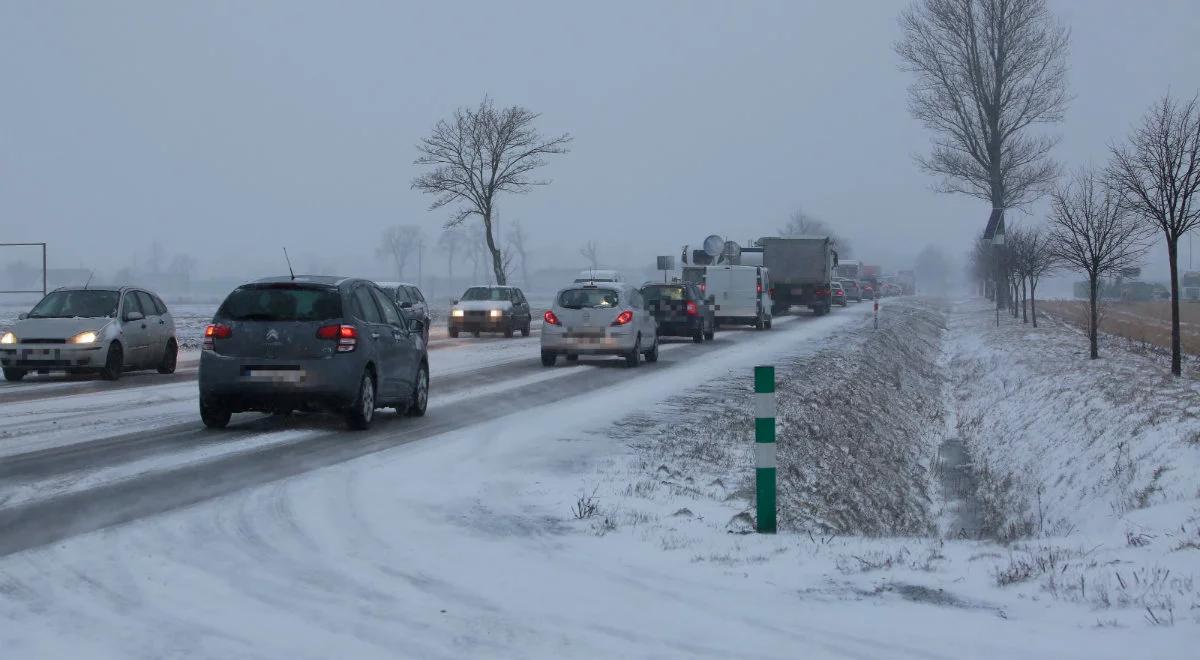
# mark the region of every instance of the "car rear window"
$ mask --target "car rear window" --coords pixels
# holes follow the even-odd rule
[[[218,318],[236,321],[318,321],[343,318],[341,297],[336,289],[321,287],[303,287],[292,285],[252,285],[235,289],[222,304],[217,313]]]
[[[643,288],[642,292],[647,302],[653,302],[661,300],[680,301],[687,299],[687,294],[685,288],[681,286],[650,286]]]
[[[561,307],[569,309],[600,308],[613,308],[619,304],[619,295],[617,291],[598,288],[579,288],[577,289],[568,289],[561,292],[558,297],[558,303]]]

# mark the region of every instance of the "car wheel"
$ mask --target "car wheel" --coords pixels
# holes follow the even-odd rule
[[[177,364],[177,358],[178,350],[177,345],[174,339],[170,339],[168,343],[161,362],[157,369],[158,373],[163,374],[171,374],[175,372]]]
[[[410,407],[408,408],[407,415],[415,417],[420,417],[425,415],[427,409],[429,390],[429,373],[426,365],[422,364],[419,369]]]
[[[557,354],[549,351],[541,351],[541,362],[543,366],[547,367],[551,367],[555,365],[557,360]]]
[[[22,380],[27,373],[26,370],[13,368],[4,368],[3,373],[6,380],[14,382]]]
[[[529,337],[531,333],[531,321],[527,321],[521,330],[522,337]]]
[[[231,411],[229,407],[218,399],[201,397],[200,402],[200,413],[202,421],[207,428],[216,429],[226,428],[231,418]]]
[[[511,323],[505,327],[504,334],[505,338],[512,338],[514,335],[514,330]]]
[[[456,329],[451,328],[448,332],[449,332],[449,337],[452,338],[458,338],[460,332]]]
[[[765,319],[761,314],[756,318],[754,326],[756,330],[764,330],[766,326],[765,325]]]
[[[474,338],[478,338],[481,336],[481,332],[479,331],[475,331],[471,334]]]
[[[625,355],[626,366],[632,368],[638,367],[641,356],[640,339],[641,339],[640,334],[635,341],[635,345],[629,353]]]
[[[657,338],[651,350],[645,353],[645,358],[647,363],[655,363],[658,361],[659,353],[659,347],[658,343]]]
[[[110,345],[106,357],[105,364],[100,373],[101,377],[105,380],[115,381],[119,379],[121,375],[123,367],[123,351],[122,347],[119,343],[114,341]]]
[[[769,317],[765,320],[765,329],[771,329],[773,324],[773,318]]]
[[[698,344],[703,342],[705,338],[705,332],[702,326],[695,330],[692,336],[693,342]]]
[[[709,325],[707,330],[704,335],[706,341],[713,341],[715,337],[715,322]]]
[[[370,370],[364,370],[357,396],[346,412],[346,420],[349,427],[355,430],[365,430],[369,428],[374,417],[375,407],[375,395],[376,391],[375,382]]]

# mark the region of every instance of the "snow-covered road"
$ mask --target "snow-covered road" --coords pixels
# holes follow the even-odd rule
[[[369,433],[346,433],[334,418],[240,416],[226,433],[206,432],[192,409],[185,382],[3,405],[19,432],[0,441],[0,648],[13,658],[779,658],[918,659],[1042,657],[1069,658],[1132,657],[1095,642],[1098,631],[1030,618],[1011,623],[985,602],[949,608],[914,602],[937,596],[871,592],[820,567],[793,538],[720,534],[701,557],[677,542],[706,524],[681,517],[673,535],[639,538],[636,525],[618,534],[595,533],[599,520],[573,520],[569,506],[591,489],[598,467],[627,459],[613,426],[709,379],[745,378],[753,365],[839,344],[839,333],[870,327],[870,306],[861,304],[822,318],[803,316],[781,320],[771,332],[728,330],[710,344],[675,343],[665,346],[659,363],[630,370],[609,359],[544,369],[536,357],[536,339],[458,344],[434,352],[434,393],[427,418],[383,418]],[[1178,657],[1179,634],[1146,638],[1143,657]],[[102,406],[115,416],[98,427],[81,414],[103,396]],[[1033,638],[1043,655],[1028,653]]]

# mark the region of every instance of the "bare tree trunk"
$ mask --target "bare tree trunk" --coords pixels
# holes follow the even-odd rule
[[[1097,305],[1098,291],[1098,276],[1092,273],[1089,277],[1089,289],[1090,317],[1089,332],[1090,354],[1090,359],[1098,359],[1098,309]]]
[[[497,247],[493,233],[492,210],[490,207],[485,209],[483,220],[485,227],[485,234],[487,247],[491,257],[494,280],[495,284],[502,286],[506,285],[506,275],[503,264],[501,250]]]
[[[1027,305],[1028,301],[1027,278],[1023,277],[1021,279],[1021,287],[1022,303],[1021,301],[1023,323],[1029,323]]]
[[[1177,254],[1178,250],[1178,237],[1167,236],[1167,243],[1170,269],[1171,287],[1171,321],[1172,375],[1181,377],[1181,340],[1180,327]]]
[[[1030,297],[1031,315],[1032,325],[1035,329],[1037,327],[1036,302],[1036,280],[1030,280]]]

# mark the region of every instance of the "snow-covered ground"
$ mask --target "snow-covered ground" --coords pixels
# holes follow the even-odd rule
[[[1002,546],[990,541],[945,539],[944,511],[955,497],[937,488],[939,446],[974,408],[951,395],[958,372],[1001,352],[1024,329],[1009,328],[992,336],[970,305],[934,305],[900,299],[884,301],[878,331],[871,326],[869,306],[858,304],[825,317],[780,322],[772,332],[723,331],[711,345],[671,344],[659,364],[628,371],[601,360],[543,370],[536,363],[536,340],[481,343],[435,352],[444,358],[441,396],[428,418],[392,421],[365,436],[304,419],[244,422],[226,440],[229,450],[259,461],[259,442],[307,447],[279,460],[311,461],[280,476],[237,477],[238,454],[221,454],[236,488],[122,523],[0,556],[0,647],[12,658],[1193,658],[1197,631],[1194,579],[1200,550],[1171,550],[1174,540],[1155,536],[1148,545],[1130,546],[1119,526],[1139,513],[1196,531],[1197,496],[1183,487],[1200,449],[1185,436],[1161,441],[1164,451],[1191,452],[1158,478],[1163,495],[1104,524],[1076,527],[1069,536]],[[747,534],[751,366],[777,364],[781,383],[781,481],[796,490],[783,503],[812,502],[804,515],[783,512],[786,529],[774,537]],[[1174,626],[1151,625],[1137,605],[1111,590],[1108,608],[1068,595],[1078,565],[1118,573],[1138,589],[1174,594]],[[1000,362],[1016,391],[1069,369],[1054,340],[1030,344],[1050,357]],[[124,466],[176,469],[180,461],[211,460],[218,447],[189,447],[187,457],[156,444],[154,461],[133,452]],[[75,475],[82,496],[138,474]],[[1094,511],[1064,496],[1058,516],[1092,517]],[[1194,419],[1178,412],[1156,420],[1160,427],[1185,430]],[[1031,576],[1000,587],[1001,576],[1027,562]],[[1077,484],[1093,472],[1084,459],[1065,467]],[[126,410],[139,407],[145,390],[131,390]],[[167,397],[129,415],[176,405]],[[29,521],[3,518],[0,526],[37,528]],[[1053,325],[1038,331],[1055,338],[1070,331]],[[206,484],[182,480],[176,488],[203,490]],[[572,509],[595,504],[594,514],[577,517]],[[878,508],[894,507],[891,528]],[[45,493],[14,495],[35,503]],[[1058,425],[1069,430],[1079,418],[1067,417]],[[140,496],[126,506],[153,507]],[[168,490],[145,492],[169,500]]]

